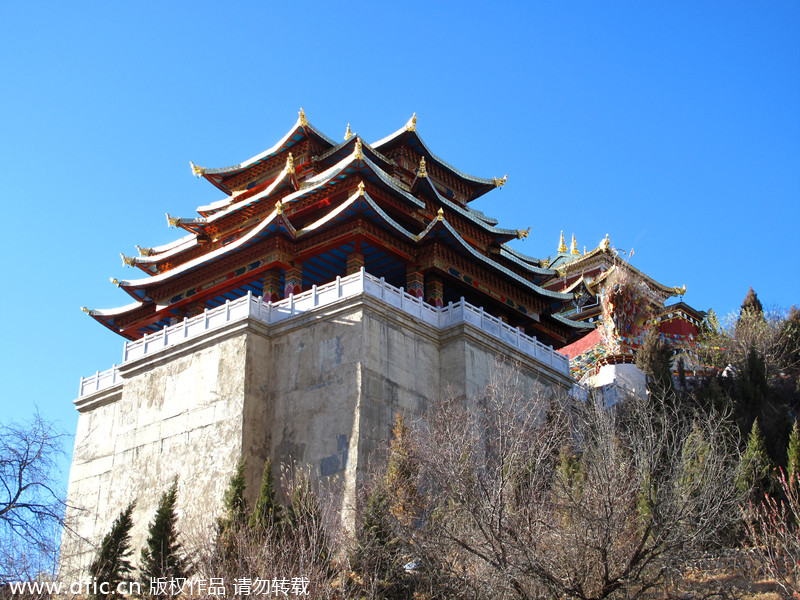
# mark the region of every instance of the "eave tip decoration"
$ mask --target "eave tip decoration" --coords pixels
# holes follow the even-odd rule
[[[177,217],[172,217],[169,213],[165,213],[166,215],[168,226],[173,227],[177,227],[179,226],[181,222],[181,218]]]
[[[419,168],[418,169],[417,176],[421,178],[426,177],[427,177],[426,165],[424,156],[422,156],[420,160]]]
[[[193,173],[196,177],[200,177],[204,175],[206,170],[205,168],[194,164],[191,160],[190,165]]]
[[[360,181],[358,185],[358,191],[359,195],[363,196],[365,193],[365,185],[363,181]]]
[[[119,280],[113,277],[111,277],[110,280],[111,283],[119,287],[120,283]]]
[[[140,256],[148,257],[152,255],[154,253],[153,252],[152,248],[146,247],[141,247],[137,245],[136,244],[137,251],[138,251]]]
[[[505,177],[500,178],[494,177],[492,180],[495,187],[503,187],[507,181],[508,175],[503,176]]]
[[[444,215],[443,209],[441,208],[440,207],[437,213],[437,221],[443,221]]]
[[[81,306],[80,308],[82,312],[89,314],[90,313],[90,309],[89,309],[85,306]]]
[[[526,239],[529,235],[531,228],[531,227],[526,228],[528,229],[521,230],[517,230],[517,239]]]
[[[134,266],[136,261],[136,258],[127,256],[122,253],[120,253],[121,258],[122,260],[123,266]]]
[[[415,132],[416,130],[417,115],[415,111],[406,125],[406,130],[410,132]]]
[[[562,229],[560,236],[560,241],[558,249],[558,253],[567,252],[567,249],[568,251],[564,238],[563,231]]]
[[[282,206],[282,202],[283,201],[279,200],[275,203],[275,207],[278,215],[284,214],[283,213]]]
[[[350,129],[350,125],[348,122],[344,138],[345,141],[349,140],[352,136],[351,127]]]
[[[310,124],[309,123],[304,112],[303,108],[301,107],[299,111],[299,118],[301,126],[306,127]]]

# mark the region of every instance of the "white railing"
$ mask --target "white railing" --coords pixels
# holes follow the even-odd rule
[[[466,322],[560,372],[569,374],[568,358],[501,320],[466,302],[463,298],[457,303],[449,303],[446,307],[434,308],[420,299],[365,272],[363,267],[360,272],[320,286],[313,286],[310,290],[277,302],[262,302],[262,298],[250,293],[192,318],[188,318],[153,334],[145,334],[142,339],[124,343],[122,364],[141,358],[165,348],[174,346],[231,322],[252,318],[268,324],[274,324],[303,314],[341,299],[366,293],[438,329]],[[81,380],[79,397],[110,387],[120,381],[118,365]]]

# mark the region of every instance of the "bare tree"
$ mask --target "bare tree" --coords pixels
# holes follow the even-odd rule
[[[737,462],[731,439],[736,430],[717,414],[681,414],[665,401],[655,411],[651,399],[630,399],[623,414],[610,411],[590,397],[588,401],[527,391],[518,370],[501,367],[477,404],[461,398],[448,399],[435,408],[427,426],[414,429],[420,473],[419,488],[427,500],[427,511],[411,542],[421,561],[436,561],[441,571],[478,596],[531,598],[544,596],[598,599],[642,592],[656,585],[670,568],[715,539],[738,514],[739,495],[734,484]]]
[[[31,578],[54,569],[58,538],[63,522],[65,502],[56,482],[57,460],[63,453],[62,444],[66,435],[58,431],[37,413],[29,423],[12,423],[0,426],[0,582]]]

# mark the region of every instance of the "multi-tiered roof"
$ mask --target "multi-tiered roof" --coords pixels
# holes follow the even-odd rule
[[[462,297],[558,348],[586,331],[586,326],[556,314],[575,298],[572,293],[545,289],[541,284],[557,273],[552,267],[511,248],[507,242],[528,236],[528,230],[498,228],[497,221],[470,207],[469,202],[505,183],[506,178],[485,179],[465,174],[432,153],[416,131],[416,115],[401,129],[371,145],[348,129],[343,142],[338,144],[309,124],[302,110],[296,123],[276,145],[243,163],[226,168],[206,169],[192,164],[193,171],[226,194],[222,200],[197,208],[198,217],[184,218],[167,215],[169,225],[186,230],[187,235],[165,246],[139,249],[139,257],[123,256],[123,264],[143,270],[143,277],[113,281],[135,300],[119,309],[87,311],[98,321],[131,340],[250,292],[274,301],[362,268],[438,307]]]

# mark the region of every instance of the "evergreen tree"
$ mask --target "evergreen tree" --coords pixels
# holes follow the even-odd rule
[[[235,471],[231,478],[227,489],[223,498],[223,506],[224,512],[218,521],[218,527],[221,532],[228,530],[245,523],[247,519],[247,503],[245,497],[246,483],[244,474],[245,464],[245,460],[241,458],[237,463]]]
[[[665,400],[673,393],[672,370],[672,350],[662,338],[656,326],[651,326],[648,330],[641,346],[637,353],[635,361],[637,367],[643,371],[648,381],[648,390],[654,395]]]
[[[763,319],[763,307],[755,292],[751,286],[746,296],[743,301],[740,312],[740,318],[748,313],[753,316],[760,315],[761,319]]]
[[[190,569],[187,560],[182,555],[182,549],[178,540],[176,507],[177,495],[177,477],[170,488],[162,494],[154,519],[149,528],[149,533],[145,548],[141,550],[140,571],[140,581],[144,590],[151,590],[151,582],[164,578],[181,579],[187,577]],[[164,594],[146,594],[164,597],[172,594],[168,588]]]
[[[720,333],[720,324],[719,319],[715,311],[710,307],[706,314],[705,321],[704,321],[708,328],[714,333]]]
[[[800,426],[798,426],[798,421],[795,421],[789,439],[787,457],[787,472],[790,488],[795,489],[800,488]]]
[[[97,555],[89,568],[89,574],[97,585],[89,595],[89,599],[96,600],[116,599],[123,597],[118,592],[118,585],[123,582],[129,582],[133,580],[130,574],[133,570],[129,558],[132,553],[130,545],[130,532],[133,524],[132,515],[136,501],[132,501],[119,515],[114,522],[110,531],[103,539]],[[101,584],[107,584],[107,594],[100,591]]]
[[[329,563],[330,555],[320,506],[317,496],[312,487],[308,474],[300,469],[295,476],[290,500],[287,510],[287,525],[298,538],[305,548],[312,553],[315,563]]]
[[[259,495],[249,522],[251,528],[264,531],[274,528],[280,528],[283,519],[282,510],[282,506],[277,502],[275,489],[273,481],[271,460],[268,458],[265,463],[262,475],[262,481]]]
[[[771,467],[766,448],[765,441],[760,429],[757,418],[753,423],[742,460],[736,484],[741,493],[750,493],[751,498],[759,499],[770,490],[770,471]]]

